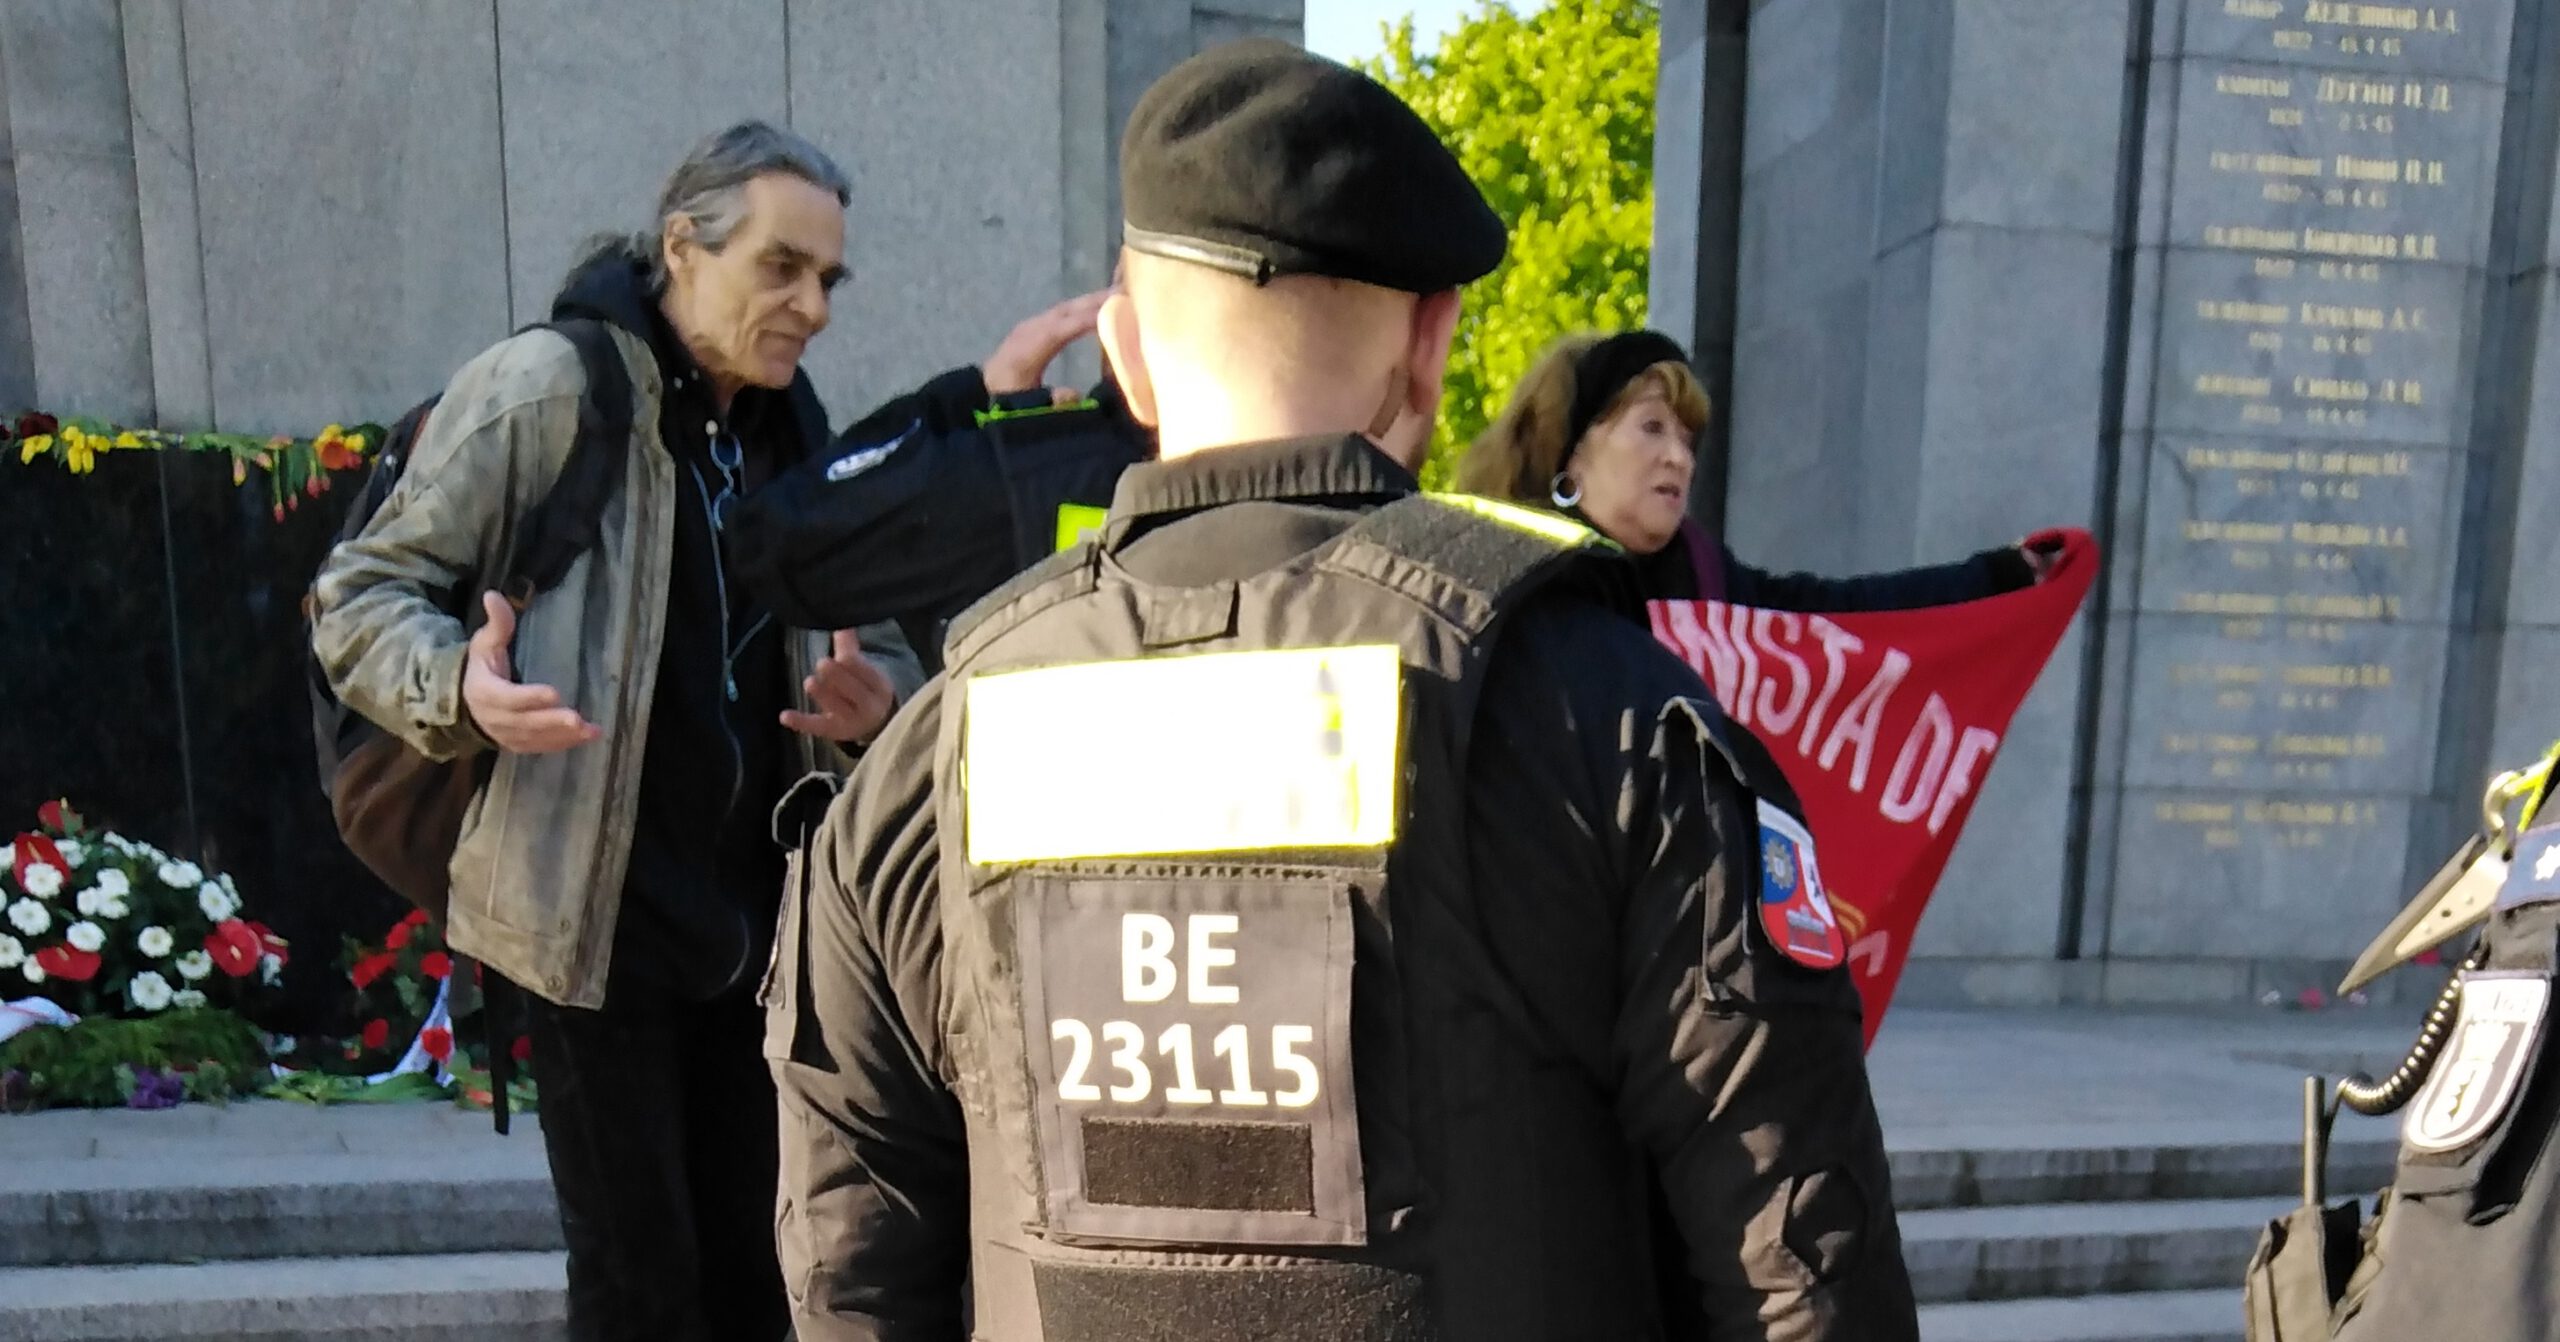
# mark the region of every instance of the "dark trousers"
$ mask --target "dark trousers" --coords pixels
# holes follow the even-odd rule
[[[568,1251],[569,1336],[577,1342],[625,1342],[638,1339],[768,1342],[788,1336],[788,1317],[773,1231],[778,1161],[776,1092],[761,1054],[762,1017],[748,990],[696,1004],[656,994],[620,992],[600,1012],[557,1006],[528,996],[540,1119]]]

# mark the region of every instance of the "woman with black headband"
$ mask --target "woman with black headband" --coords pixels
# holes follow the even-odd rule
[[[1470,445],[1456,468],[1459,489],[1562,511],[1589,524],[1636,556],[1649,598],[1669,600],[1719,599],[1756,607],[1807,612],[1903,609],[1978,599],[2031,585],[2040,574],[2045,557],[2017,545],[1987,550],[1958,563],[1846,578],[1772,573],[1741,563],[1687,512],[1695,465],[1694,442],[1710,411],[1708,399],[1679,344],[1657,331],[1566,337],[1539,358],[1499,418]]]

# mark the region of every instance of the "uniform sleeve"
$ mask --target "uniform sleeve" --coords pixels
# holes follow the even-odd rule
[[[1727,598],[1734,603],[1771,609],[1815,613],[1900,610],[1978,600],[2032,585],[2035,571],[2015,547],[1999,547],[1947,564],[1839,578],[1800,572],[1780,574],[1743,564],[1727,549],[1722,549]]]
[[[1622,781],[1624,903],[1621,927],[1624,994],[1615,1042],[1620,1117],[1629,1139],[1656,1170],[1708,1336],[1723,1342],[1909,1342],[1917,1337],[1916,1313],[1892,1204],[1886,1155],[1865,1068],[1857,997],[1845,970],[1810,970],[1784,958],[1756,925],[1758,825],[1706,723],[1714,708],[1699,697],[1672,699],[1650,724],[1635,723]]]
[[[963,1342],[968,1242],[965,1144],[961,1111],[945,1082],[940,1024],[941,954],[932,776],[941,684],[927,686],[864,757],[805,860],[811,869],[788,896],[766,999],[765,1053],[777,1083],[782,1131],[776,1234],[798,1337],[810,1342]]]

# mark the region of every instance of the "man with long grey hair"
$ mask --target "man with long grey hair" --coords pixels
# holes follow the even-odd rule
[[[577,441],[587,381],[571,339],[537,328],[496,345],[459,371],[419,435],[406,473],[361,534],[333,551],[315,585],[315,647],[341,699],[433,759],[479,755],[487,767],[451,862],[450,942],[529,992],[542,1125],[569,1251],[570,1334],[577,1339],[779,1338],[788,1328],[772,1233],[777,1115],[754,998],[785,876],[768,820],[790,781],[815,768],[843,769],[923,677],[895,625],[803,633],[780,628],[728,570],[723,533],[734,500],[825,443],[827,419],[799,363],[843,274],[845,177],[827,156],[792,132],[750,120],[707,138],[670,175],[649,231],[592,245],[556,298],[552,324],[600,322],[623,358],[633,399],[630,441],[585,551],[560,582],[520,605],[491,589]]]

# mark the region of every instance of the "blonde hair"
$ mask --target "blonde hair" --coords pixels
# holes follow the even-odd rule
[[[1580,358],[1607,336],[1596,332],[1563,337],[1542,354],[1522,379],[1499,417],[1471,442],[1454,468],[1454,483],[1461,491],[1534,504],[1547,504],[1554,479],[1576,445],[1565,441],[1576,390],[1575,370]],[[1593,423],[1604,422],[1647,396],[1659,396],[1694,437],[1708,421],[1712,410],[1709,395],[1686,364],[1665,361],[1646,368],[1621,389]]]

